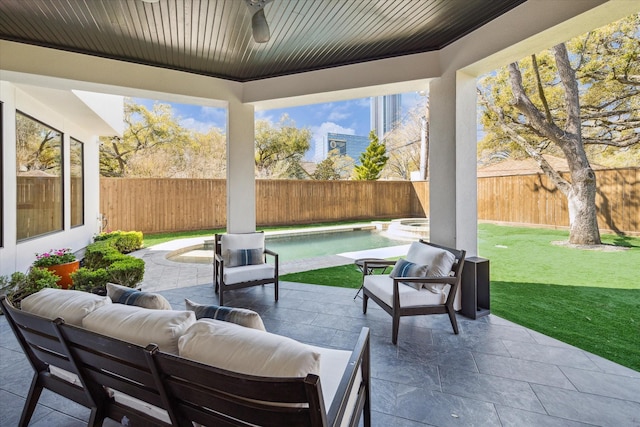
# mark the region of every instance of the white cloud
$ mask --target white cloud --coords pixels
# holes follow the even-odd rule
[[[264,120],[268,122],[273,124],[274,122],[274,117],[271,111],[267,110],[261,110],[255,112],[255,119],[258,120]]]
[[[180,125],[185,128],[196,132],[203,133],[207,133],[214,128],[219,129],[223,133],[226,126],[217,122],[213,121],[209,121],[205,122],[192,118],[185,118],[180,121]]]
[[[213,107],[205,106],[200,107],[200,116],[202,117],[209,118],[216,122],[226,122],[226,109],[222,108]]]

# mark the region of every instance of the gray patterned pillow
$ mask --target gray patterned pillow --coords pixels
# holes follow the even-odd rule
[[[266,331],[262,320],[260,316],[257,312],[248,309],[227,307],[223,306],[209,305],[198,304],[188,299],[185,299],[185,305],[187,310],[194,311],[197,320],[204,318],[208,318],[230,322],[246,327]]]
[[[401,258],[396,261],[396,263],[394,267],[390,274],[390,278],[407,277],[426,277],[428,272],[429,266],[427,265],[419,265]],[[405,282],[401,282],[401,283],[419,290],[422,288],[423,284],[421,283]]]
[[[113,303],[137,306],[150,309],[171,310],[172,308],[169,302],[162,295],[154,293],[140,291],[127,287],[111,283],[107,283],[107,294],[111,299]]]
[[[232,267],[241,266],[262,264],[264,263],[263,252],[262,248],[257,248],[253,249],[229,249],[225,252],[224,257],[224,261],[227,267]]]

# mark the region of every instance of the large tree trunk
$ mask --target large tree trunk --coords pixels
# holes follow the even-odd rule
[[[574,71],[571,67],[565,45],[561,44],[553,48],[559,75],[565,94],[566,121],[563,129],[537,108],[526,94],[522,82],[522,76],[516,63],[510,64],[509,71],[515,106],[525,115],[531,125],[541,136],[550,140],[560,147],[564,154],[569,166],[571,177],[570,183],[563,178],[546,163],[541,155],[534,156],[545,172],[568,199],[570,230],[569,242],[573,244],[594,245],[601,243],[597,219],[597,213],[595,201],[596,191],[596,177],[588,162],[581,135],[580,107],[578,85]],[[527,143],[526,149],[531,156],[533,147]]]
[[[596,245],[601,243],[597,219],[597,213],[595,200],[596,192],[596,184],[595,175],[591,168],[584,168],[571,172],[572,182],[570,191],[567,195],[568,203],[570,226],[570,231],[569,242],[573,244],[588,245]]]

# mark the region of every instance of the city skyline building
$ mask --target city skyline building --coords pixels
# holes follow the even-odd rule
[[[326,138],[324,138],[323,143],[316,147],[315,160],[318,162],[328,157],[328,153],[332,150],[337,149],[340,155],[346,155],[352,158],[356,164],[359,164],[359,160],[360,154],[366,150],[370,142],[368,136],[357,135],[328,132]]]
[[[382,142],[385,134],[391,131],[401,119],[401,94],[393,94],[395,95],[390,95],[371,97],[370,117],[371,129],[376,133],[378,140]]]

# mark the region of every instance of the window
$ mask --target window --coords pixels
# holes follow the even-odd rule
[[[84,144],[81,142],[71,138],[70,149],[70,171],[71,183],[70,187],[71,216],[71,227],[82,225],[84,224]]]
[[[16,155],[17,177],[17,240],[19,241],[63,229],[63,183],[62,134],[51,128],[20,112],[16,112]]]

